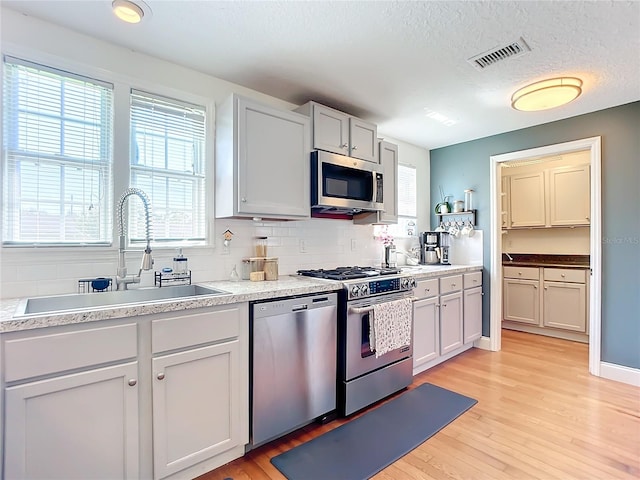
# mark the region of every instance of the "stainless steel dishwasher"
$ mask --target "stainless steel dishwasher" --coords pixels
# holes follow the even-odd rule
[[[252,310],[252,405],[251,448],[279,437],[313,421],[336,409],[337,341],[337,293],[330,293],[254,304]]]

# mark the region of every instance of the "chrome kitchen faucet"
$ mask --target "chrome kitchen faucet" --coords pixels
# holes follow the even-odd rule
[[[141,272],[151,270],[153,266],[153,259],[151,255],[151,249],[150,245],[151,237],[150,215],[151,207],[149,198],[143,191],[137,188],[128,188],[121,196],[118,203],[119,246],[119,261],[116,279],[117,290],[127,290],[127,285],[131,283],[139,283]],[[124,212],[124,205],[127,198],[132,195],[136,195],[142,200],[145,212],[146,242],[146,247],[144,251],[139,272],[135,275],[131,275],[127,276],[127,269],[125,259],[125,251],[126,242]]]

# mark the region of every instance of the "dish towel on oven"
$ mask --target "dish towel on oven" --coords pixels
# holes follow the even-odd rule
[[[412,300],[407,298],[374,305],[372,313],[370,316],[370,349],[375,352],[376,358],[398,348],[411,344],[412,324]]]

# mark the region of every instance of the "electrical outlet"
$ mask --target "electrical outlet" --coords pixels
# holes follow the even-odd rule
[[[353,251],[357,250],[357,240],[355,239],[351,239],[351,251]]]
[[[305,239],[300,239],[299,242],[299,249],[301,253],[306,253],[306,243]]]

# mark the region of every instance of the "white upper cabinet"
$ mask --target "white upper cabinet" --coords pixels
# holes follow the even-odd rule
[[[590,224],[590,165],[572,165],[549,168],[540,171],[512,174],[506,177],[508,188],[507,202],[508,210],[503,213],[503,226],[507,228],[580,226]],[[503,177],[503,189],[505,185]]]
[[[590,225],[590,165],[562,167],[550,169],[548,178],[550,207],[549,216],[549,222],[552,226],[575,225]]]
[[[314,102],[307,103],[295,110],[312,118],[312,148],[331,152],[377,163],[379,162],[378,151],[377,126],[373,124],[339,111]]]
[[[544,172],[510,175],[510,194],[509,198],[510,204],[510,227],[537,226],[545,226],[546,222],[545,211],[545,189]]]
[[[383,193],[384,211],[366,212],[354,215],[354,224],[398,224],[398,146],[382,140],[379,144],[379,156],[383,169]]]
[[[275,219],[302,219],[310,217],[310,130],[308,118],[295,112],[278,109],[235,94],[218,108],[216,122],[216,217],[263,217]]]

